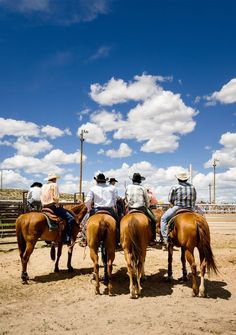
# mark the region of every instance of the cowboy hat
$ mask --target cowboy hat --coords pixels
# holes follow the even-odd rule
[[[115,182],[119,182],[114,178],[110,178],[109,183]]]
[[[48,173],[48,177],[44,179],[49,181],[53,179],[58,179],[61,177],[59,176],[54,173]]]
[[[142,176],[138,173],[134,173],[132,177],[132,181],[134,182],[141,183],[142,180],[145,180],[145,177]]]
[[[176,178],[182,181],[188,180],[189,179],[189,175],[185,172],[184,171],[179,173],[176,175]]]
[[[42,183],[38,182],[34,182],[30,187],[42,187]]]
[[[93,178],[99,183],[107,183],[105,182],[109,179],[104,177],[106,176],[105,175],[101,173],[100,173],[97,175],[98,176]]]

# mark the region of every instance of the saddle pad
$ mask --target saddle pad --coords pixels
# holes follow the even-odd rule
[[[50,220],[58,222],[59,220],[60,222],[60,218],[49,208],[43,208],[42,210],[43,214],[47,215],[47,216]]]

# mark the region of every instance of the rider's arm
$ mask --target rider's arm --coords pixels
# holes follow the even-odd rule
[[[88,210],[90,210],[92,206],[94,195],[93,197],[93,193],[90,189],[86,196],[85,202],[84,202]]]
[[[56,203],[60,202],[59,201],[59,190],[57,184],[53,183],[52,186],[53,184],[53,190],[52,188],[53,194],[53,201]]]
[[[170,204],[174,205],[175,197],[175,187],[172,187],[169,193],[168,200]]]
[[[150,206],[150,199],[146,190],[147,189],[143,189],[143,193],[144,197],[145,206],[148,207]]]

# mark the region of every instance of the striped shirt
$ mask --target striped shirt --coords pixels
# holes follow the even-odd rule
[[[180,182],[180,180],[178,185],[172,187],[169,194],[169,201],[171,204],[185,208],[194,209],[196,200],[196,191],[195,187],[191,184],[187,182]]]

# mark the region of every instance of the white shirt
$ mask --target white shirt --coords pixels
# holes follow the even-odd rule
[[[99,207],[113,207],[116,205],[117,197],[115,190],[116,189],[112,186],[101,183],[98,183],[98,184],[92,187],[91,188],[88,193],[86,197],[85,202],[86,207],[90,210],[92,206],[92,203],[94,208]]]
[[[35,187],[31,187],[29,190],[28,194],[27,195],[27,200],[30,204],[31,203],[35,201],[39,201],[38,202],[41,200],[41,188],[36,186]]]
[[[145,188],[139,184],[135,183],[128,185],[125,192],[125,196],[128,206],[132,208],[136,208],[144,206],[149,206],[149,198],[147,192]]]

